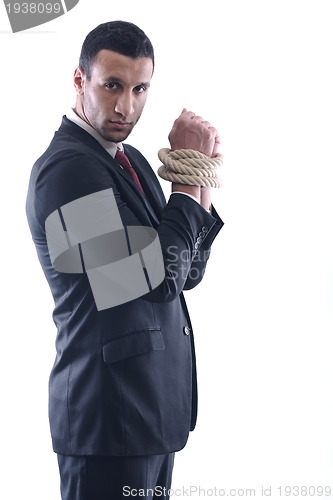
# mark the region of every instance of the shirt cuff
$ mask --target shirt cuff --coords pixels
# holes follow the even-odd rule
[[[199,203],[199,201],[196,197],[185,192],[179,191],[175,191],[170,195],[177,194],[181,194],[189,197],[194,200],[198,203]]]
[[[199,203],[199,201],[195,196],[191,195],[188,193],[187,193],[180,191],[175,191],[170,195],[177,194],[181,194],[189,197],[198,203]],[[211,208],[207,210],[206,210],[210,215],[211,213]]]

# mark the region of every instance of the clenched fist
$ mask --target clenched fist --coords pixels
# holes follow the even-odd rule
[[[168,138],[170,142],[171,150],[182,149],[192,149],[200,152],[210,157],[215,157],[219,150],[220,140],[218,132],[210,123],[194,113],[185,109],[175,121]]]

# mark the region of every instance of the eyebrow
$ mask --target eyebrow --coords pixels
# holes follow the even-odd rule
[[[105,82],[114,82],[118,83],[125,84],[125,83],[122,79],[118,77],[111,76],[109,77],[104,79]],[[133,86],[135,87],[140,86],[150,87],[150,82],[141,82],[137,84]]]

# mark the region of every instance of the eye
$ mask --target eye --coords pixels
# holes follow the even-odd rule
[[[112,90],[118,87],[118,84],[114,82],[110,82],[106,84],[105,83],[105,87],[111,90]]]
[[[146,91],[147,89],[147,87],[143,85],[138,85],[140,86],[136,86],[134,89],[135,92],[138,93],[142,93]]]

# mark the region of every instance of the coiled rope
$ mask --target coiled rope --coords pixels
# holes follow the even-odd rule
[[[222,186],[222,182],[218,175],[218,169],[223,163],[223,155],[218,153],[215,158],[211,158],[197,151],[189,149],[181,149],[172,151],[167,148],[163,148],[158,151],[158,156],[163,165],[157,170],[160,177],[166,180],[177,183],[197,186],[219,188]]]

